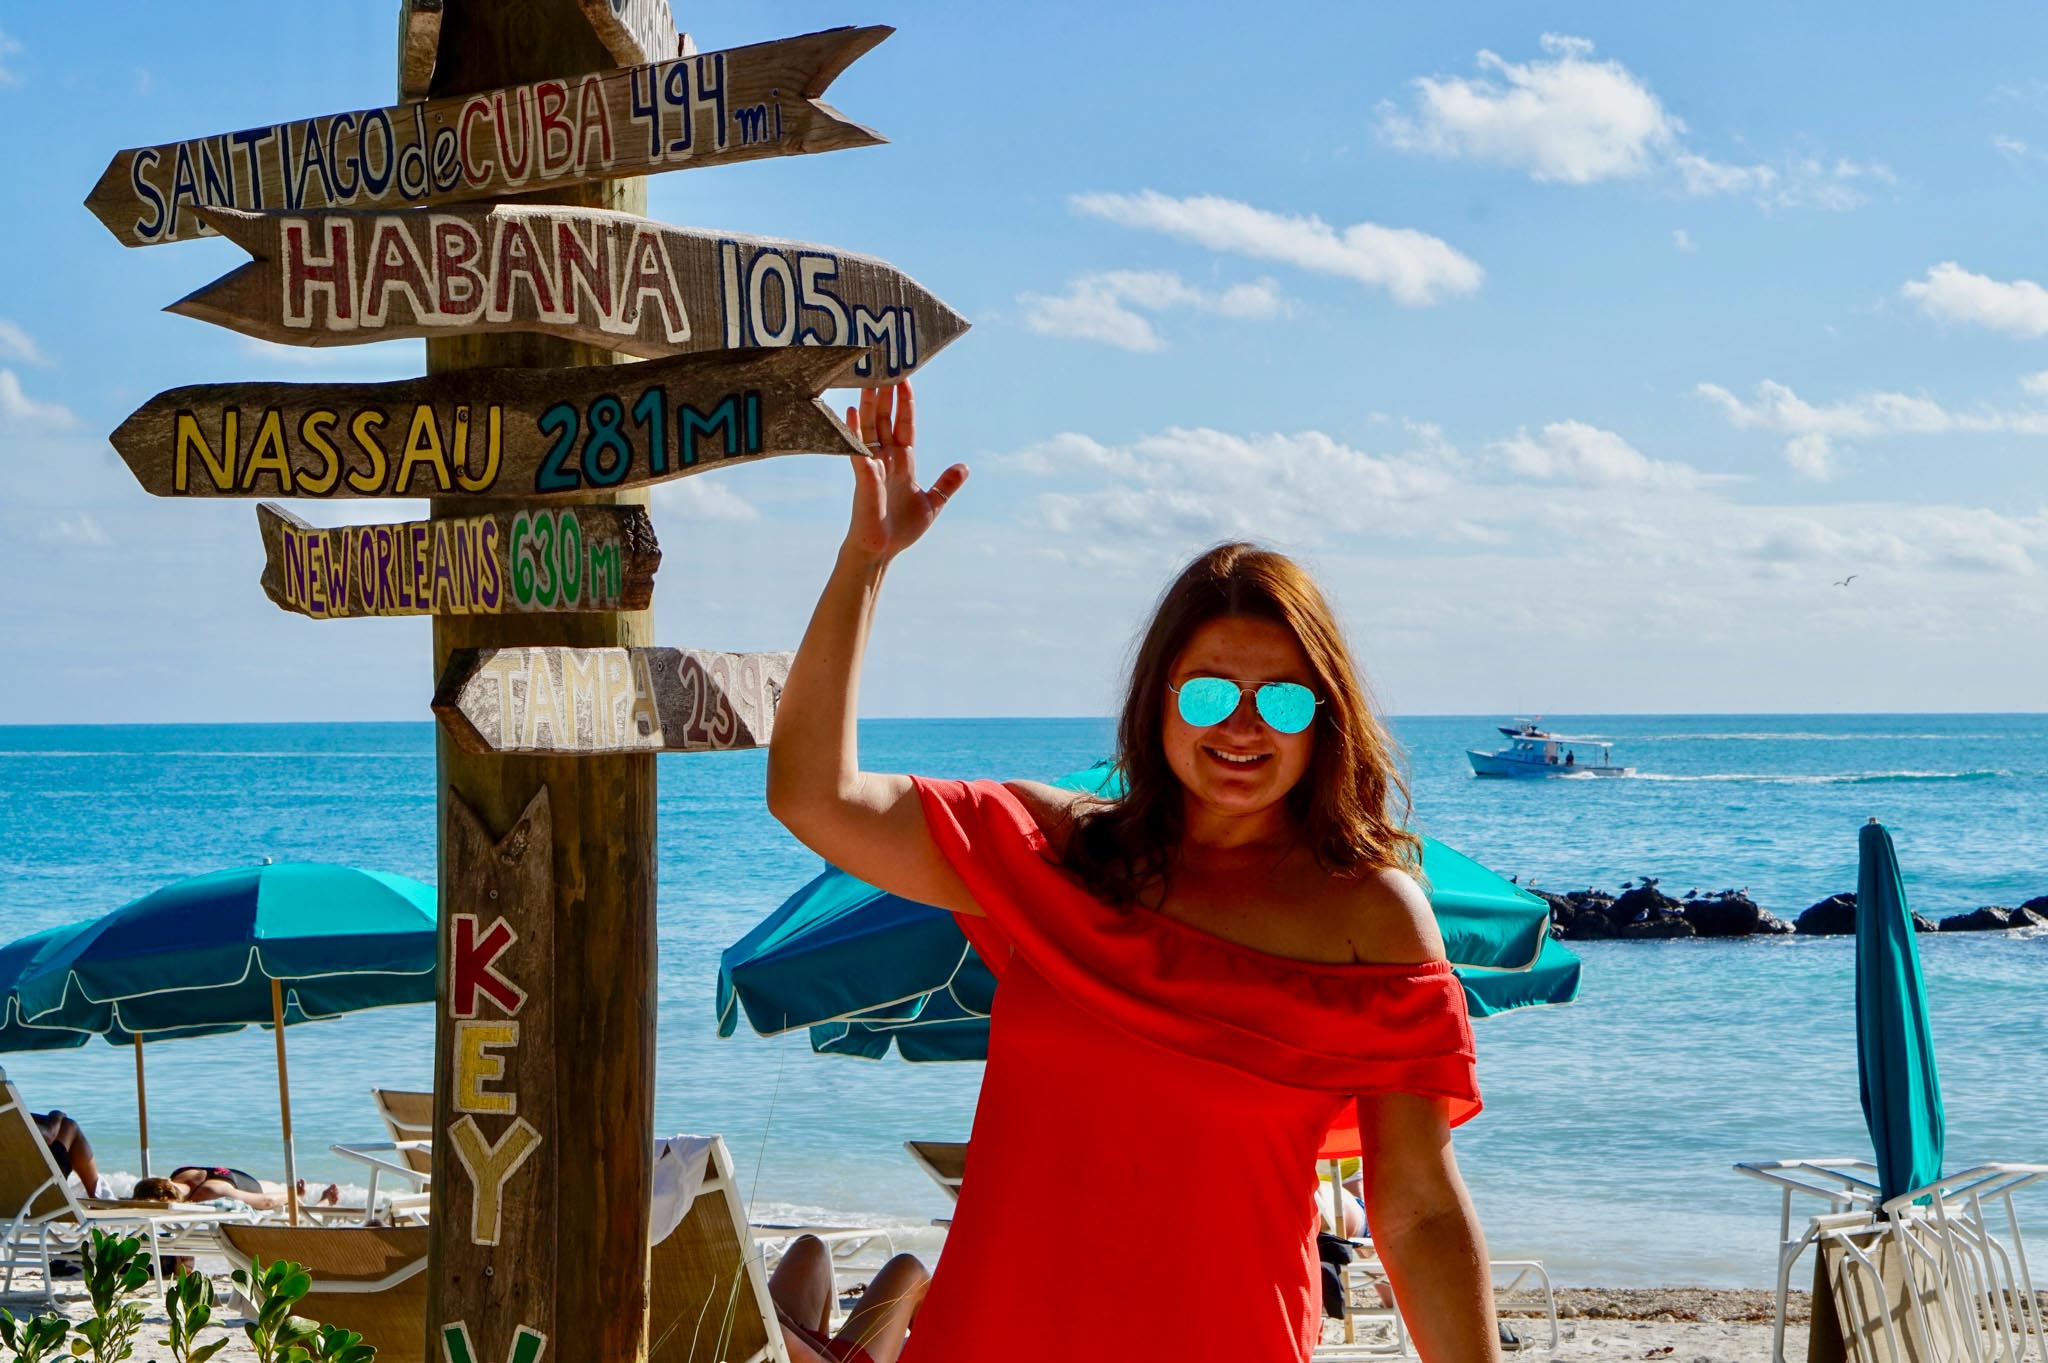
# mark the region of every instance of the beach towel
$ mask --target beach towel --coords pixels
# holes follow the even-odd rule
[[[652,1174],[649,1238],[650,1246],[661,1243],[680,1225],[701,1190],[708,1168],[713,1137],[680,1134],[655,1140]]]

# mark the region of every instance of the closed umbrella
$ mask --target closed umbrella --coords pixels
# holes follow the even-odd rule
[[[275,1027],[287,1183],[294,1221],[298,1205],[283,1027],[369,1008],[432,1002],[435,989],[435,889],[403,876],[320,863],[278,863],[219,871],[175,882],[45,944],[21,972],[13,991],[20,1021],[33,1028],[63,1027],[135,1040],[140,1101],[141,1039],[263,1024]]]
[[[1882,1201],[1939,1179],[1944,1153],[1944,1115],[1923,980],[1912,921],[1892,840],[1887,830],[1873,817],[1860,829],[1858,889],[1856,907],[1856,1013],[1861,1100],[1878,1165]]]
[[[881,1058],[893,1047],[907,1060],[982,1059],[995,979],[974,953],[949,912],[886,893],[830,866],[722,955],[718,987],[719,1034],[733,1035],[740,1013],[764,1036],[808,1026],[814,1051]],[[1548,905],[1453,849],[1424,837],[1423,868],[1433,908],[1473,1016],[1482,1017],[1525,1005],[1568,1002],[1577,993],[1580,961],[1548,936]],[[1113,793],[1121,783],[1113,767],[1104,763],[1060,780],[1064,787]]]

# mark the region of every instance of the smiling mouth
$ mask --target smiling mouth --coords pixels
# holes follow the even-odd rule
[[[1205,746],[1203,751],[1226,766],[1242,769],[1252,768],[1270,759],[1271,754],[1245,754],[1231,753]]]

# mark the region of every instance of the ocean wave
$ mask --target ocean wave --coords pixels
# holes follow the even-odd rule
[[[1985,741],[2008,739],[2013,735],[1989,734],[1895,733],[1825,733],[1786,731],[1760,731],[1756,732],[1684,733],[1626,736],[1627,743],[1702,741],[1791,741],[1808,742],[1835,741]]]
[[[1638,773],[1627,779],[1669,782],[1727,782],[1810,785],[1833,784],[1869,784],[1944,781],[1978,781],[2012,778],[2016,773],[2006,769],[1982,769],[1960,772],[1910,771],[1822,774],[1774,773],[1716,773],[1694,774]]]
[[[432,761],[435,753],[360,751],[331,751],[307,749],[271,751],[157,750],[0,750],[0,758],[52,758],[75,759],[125,758],[204,758],[294,760],[317,759],[386,759]]]

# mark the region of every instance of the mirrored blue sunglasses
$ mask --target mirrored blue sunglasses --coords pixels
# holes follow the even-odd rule
[[[1209,727],[1222,723],[1235,712],[1245,691],[1253,691],[1256,710],[1264,722],[1279,733],[1296,734],[1308,729],[1321,702],[1307,686],[1291,682],[1267,682],[1254,688],[1220,677],[1200,676],[1187,679],[1177,687],[1168,686],[1178,696],[1178,710],[1183,720],[1194,727]]]

